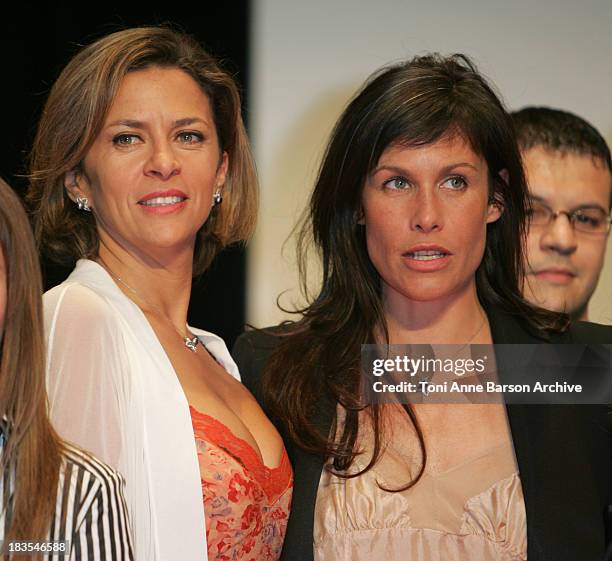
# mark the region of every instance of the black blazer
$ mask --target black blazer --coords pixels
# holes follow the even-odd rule
[[[600,406],[539,405],[507,405],[507,411],[524,497],[527,521],[528,561],[600,561],[604,558],[607,510],[610,499],[612,474],[609,433],[606,416],[608,408]],[[283,426],[270,416],[283,437],[294,469],[294,485],[292,506],[281,561],[311,561],[313,557],[313,529],[315,504],[319,481],[324,464],[324,458],[307,453],[296,446],[288,439]],[[233,349],[233,355],[239,368],[243,382],[261,404],[260,376],[267,359],[280,339],[269,332],[251,331],[240,336]],[[536,344],[543,342],[529,332],[518,318],[496,309],[487,311],[494,343]],[[560,343],[612,343],[612,327],[580,322],[552,342]],[[322,399],[319,409],[313,419],[326,433],[330,430],[336,406],[328,400]],[[505,367],[497,361],[500,371]]]

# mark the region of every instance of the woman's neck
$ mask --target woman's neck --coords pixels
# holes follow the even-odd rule
[[[112,241],[101,237],[97,261],[105,268],[114,279],[121,290],[140,307],[145,311],[164,317],[182,331],[186,323],[192,281],[193,259],[193,247],[178,251],[157,254],[154,256],[140,252],[131,251]]]
[[[492,343],[487,316],[478,299],[475,284],[462,292],[437,301],[412,301],[393,291],[383,291],[385,314],[391,344],[441,344]]]

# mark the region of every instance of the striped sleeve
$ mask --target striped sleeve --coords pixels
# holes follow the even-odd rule
[[[51,522],[48,539],[55,542],[69,542],[69,552],[65,553],[57,550],[43,553],[42,558],[47,561],[134,561],[134,555],[127,510],[123,493],[124,480],[116,471],[89,454],[65,443],[62,463],[59,473],[55,514]],[[0,475],[0,544],[4,539],[9,522],[11,518],[15,480],[14,470],[6,469]],[[0,459],[4,445],[4,438],[0,418]]]
[[[72,448],[66,455],[68,460],[60,498],[58,493],[58,507],[61,511],[61,515],[55,519],[64,527],[64,532],[58,532],[52,539],[70,540],[70,561],[133,561],[133,549],[125,501],[123,495],[124,481],[120,475],[105,464],[78,450]]]

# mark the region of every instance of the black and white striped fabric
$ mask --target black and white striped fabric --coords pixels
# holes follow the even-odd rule
[[[49,542],[68,542],[69,549],[68,553],[46,553],[40,558],[46,561],[133,561],[133,551],[126,507],[123,495],[124,480],[118,473],[92,456],[67,444],[59,480],[55,516],[50,529]],[[2,494],[7,487],[12,491],[15,483],[5,476],[0,484],[0,505],[3,504]],[[0,540],[4,541],[4,534],[7,523],[6,512],[0,513]],[[6,558],[19,561],[20,555],[14,555]],[[3,441],[0,437],[0,448]]]

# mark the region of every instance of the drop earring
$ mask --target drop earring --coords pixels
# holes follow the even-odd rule
[[[222,201],[223,199],[220,190],[217,190],[213,195],[213,203],[212,205],[213,207],[219,205]]]

